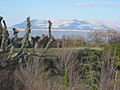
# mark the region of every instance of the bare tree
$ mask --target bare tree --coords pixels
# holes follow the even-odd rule
[[[120,32],[119,32],[115,30],[111,30],[110,28],[110,30],[96,31],[96,30],[91,32],[88,37],[88,41],[89,41],[93,44],[107,43],[115,43],[120,41],[119,39],[120,35]]]
[[[81,35],[63,35],[58,45],[58,46],[65,47],[69,47],[73,48],[83,46],[85,42],[85,36]]]

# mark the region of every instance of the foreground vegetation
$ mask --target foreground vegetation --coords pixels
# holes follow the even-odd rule
[[[30,90],[65,90],[63,89],[68,90],[119,90],[119,55],[115,52],[114,47],[111,46],[110,48],[105,48],[105,50],[93,49],[87,48],[83,49],[79,49],[76,53],[76,50],[74,50],[63,48],[60,50],[55,50],[54,53],[56,53],[53,57],[53,55],[48,56],[43,60],[41,60],[41,58],[37,56],[28,56],[28,62],[23,63],[19,63],[16,69],[14,70],[11,68],[6,69],[1,71],[1,90],[5,90],[5,88],[12,90],[25,90],[23,89]],[[13,88],[13,89],[11,88],[12,86]],[[113,48],[113,52],[112,50]],[[14,83],[13,81],[14,79]]]
[[[30,19],[28,16],[27,21],[27,28],[25,34],[23,38],[19,38],[18,35],[18,30],[14,28],[13,30],[14,32],[14,36],[10,41],[6,25],[4,20],[4,27],[1,22],[0,25],[0,29],[1,33],[0,40],[1,44],[0,51],[0,90],[120,90],[120,52],[119,33],[114,33],[109,30],[108,29],[107,36],[106,34],[101,32],[97,32],[91,33],[92,37],[87,41],[82,38],[84,37],[78,36],[74,38],[70,36],[63,36],[61,40],[57,40],[53,37],[51,33],[51,29],[52,23],[48,20],[49,26],[49,35],[42,35],[41,37],[33,38],[29,41],[29,34],[31,30],[30,27]]]

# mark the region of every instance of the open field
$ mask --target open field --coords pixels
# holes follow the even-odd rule
[[[77,52],[82,49],[86,49],[97,50],[99,51],[100,49],[100,51],[104,49],[101,47],[93,47],[89,48],[85,47],[79,47],[77,48],[49,48],[47,52],[47,55],[52,55],[53,56],[57,55],[58,51],[59,53],[63,50],[70,50],[77,51]],[[40,53],[44,52],[44,48],[38,48],[34,51],[36,51],[36,53],[42,54]],[[33,48],[28,48],[25,50],[27,50],[31,52],[33,51]],[[15,48],[14,51],[15,52],[19,51],[21,49],[19,48]]]

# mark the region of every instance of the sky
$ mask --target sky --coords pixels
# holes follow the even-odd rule
[[[114,22],[120,22],[120,0],[0,0],[0,16],[3,16],[9,26],[23,22],[26,18],[28,16],[32,17],[30,18],[33,19],[46,19],[44,20],[51,19],[86,19],[93,19],[109,21]]]

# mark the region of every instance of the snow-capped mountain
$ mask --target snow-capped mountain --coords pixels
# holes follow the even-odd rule
[[[118,23],[117,24],[113,23],[104,22],[100,21],[83,20],[79,20],[73,19],[71,20],[51,20],[53,24],[52,27],[54,29],[63,29],[68,30],[66,29],[71,30],[103,30],[110,29],[119,30],[120,32],[120,27]],[[32,24],[31,28],[34,29],[47,29],[48,27],[48,21],[46,20],[40,20],[34,19],[32,20],[31,21],[31,26]],[[21,29],[25,29],[26,27],[26,21],[23,22],[19,24],[13,25],[11,28],[15,27]]]

